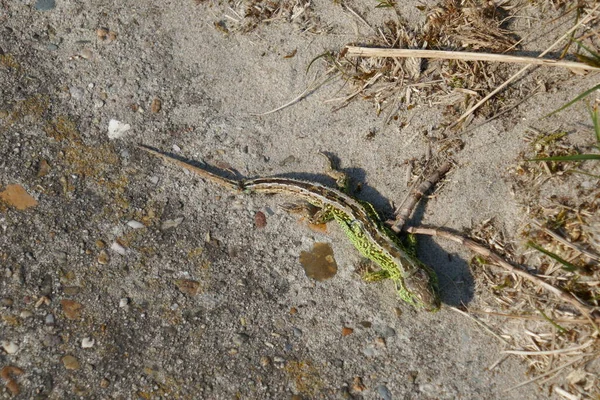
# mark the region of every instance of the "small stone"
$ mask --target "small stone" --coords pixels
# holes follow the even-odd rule
[[[10,298],[5,297],[1,299],[0,300],[0,306],[5,307],[10,307],[13,305],[14,301]]]
[[[151,103],[151,107],[150,108],[152,113],[159,113],[162,107],[162,103],[160,99],[158,98],[154,98]]]
[[[298,311],[297,308],[293,307],[291,307],[290,312],[289,310],[290,315],[294,315],[297,314]]]
[[[111,42],[116,40],[118,36],[116,32],[112,31],[110,31],[108,35],[108,41]]]
[[[133,229],[138,229],[145,228],[145,225],[140,222],[133,220],[131,220],[127,222],[127,225]]]
[[[81,291],[81,287],[77,286],[65,286],[63,290],[63,293],[66,295],[70,296],[74,296],[80,293]]]
[[[388,338],[392,337],[396,335],[396,331],[392,328],[389,326],[385,326],[383,327],[379,327],[379,329],[377,329],[378,333],[384,338]]]
[[[103,41],[108,39],[109,30],[108,28],[100,27],[102,28],[98,28],[96,33],[99,40]]]
[[[41,11],[47,11],[51,10],[55,8],[55,0],[37,0],[35,4],[35,9]]]
[[[83,88],[77,87],[72,87],[68,89],[70,90],[69,91],[72,99],[77,100],[82,100],[85,95],[85,91]]]
[[[382,399],[385,400],[392,400],[392,395],[389,389],[384,385],[379,385],[377,388],[377,392]]]
[[[51,43],[46,45],[46,49],[49,51],[54,51],[58,50],[58,45]]]
[[[103,378],[100,382],[100,387],[105,388],[106,388],[110,385],[110,381],[106,378]]]
[[[342,336],[347,336],[353,333],[354,330],[351,328],[347,327],[343,327],[342,330]]]
[[[395,308],[394,309],[394,310],[396,317],[401,317],[403,313],[402,309],[397,307]]]
[[[363,354],[369,357],[376,355],[376,353],[375,349],[372,345],[368,345],[364,350],[363,348]]]
[[[267,367],[271,365],[272,363],[272,361],[270,357],[266,356],[262,356],[260,360],[260,363],[262,367]]]
[[[105,104],[105,102],[103,100],[96,98],[93,101],[94,107],[97,108],[102,108]]]
[[[82,348],[90,348],[94,346],[95,342],[94,338],[86,337],[84,338],[83,339],[81,345]]]
[[[352,385],[352,391],[357,392],[362,392],[367,389],[363,383],[362,378],[357,376],[358,377],[354,377]]]
[[[20,312],[20,316],[22,319],[26,319],[29,318],[33,316],[33,313],[31,311],[27,310],[23,310]]]
[[[61,360],[64,366],[67,370],[77,370],[80,368],[80,364],[78,360],[73,356],[69,355],[65,356],[61,359]]]
[[[19,350],[19,346],[15,343],[11,341],[2,341],[1,344],[2,347],[7,354],[14,354]]]
[[[178,145],[174,144],[173,143],[172,148],[173,151],[179,153],[177,152],[181,152],[181,148]]]
[[[130,125],[119,121],[114,119],[109,120],[108,133],[108,139],[119,139],[123,137],[127,131],[131,129]]]
[[[149,178],[149,180],[152,184],[156,185],[157,184],[159,180],[158,176],[153,176]]]
[[[294,327],[293,330],[294,335],[298,338],[302,337],[303,333],[299,328]]]
[[[130,302],[129,298],[121,298],[119,302],[119,306],[120,308],[124,308],[128,306]]]
[[[178,218],[171,220],[165,220],[161,225],[161,230],[164,230],[176,227],[180,225],[183,222],[184,218],[182,217],[178,217]]]
[[[104,265],[108,264],[108,263],[110,260],[108,253],[104,250],[101,250],[98,256],[97,260],[99,264]]]
[[[45,324],[49,326],[51,326],[55,324],[55,319],[54,315],[50,313],[51,314],[47,314],[45,318]]]
[[[196,281],[184,279],[180,279],[175,281],[175,283],[178,288],[181,292],[190,296],[194,296],[198,294],[200,290],[200,283]]]
[[[263,212],[259,211],[255,214],[255,226],[260,229],[264,228],[267,224],[267,220],[265,215]]]
[[[49,172],[50,170],[50,166],[48,162],[44,159],[42,159],[38,164],[38,169],[37,176],[38,178],[46,176]]]
[[[90,49],[86,48],[80,52],[80,57],[84,59],[89,60],[93,58],[93,53]]]
[[[240,346],[246,343],[250,340],[250,336],[244,333],[238,333],[233,336],[232,341],[235,345]]]
[[[362,327],[367,328],[371,328],[372,324],[371,322],[367,321],[362,321],[359,323]]]
[[[102,249],[106,247],[106,243],[104,241],[100,240],[96,240],[95,244],[97,248]]]
[[[110,248],[118,254],[123,256],[126,255],[126,249],[117,242],[113,242]]]
[[[81,304],[72,300],[61,300],[62,309],[66,317],[71,320],[78,320],[81,318],[83,307]]]
[[[375,342],[376,346],[385,348],[386,346],[386,342],[384,338],[383,337],[379,337],[375,339]]]

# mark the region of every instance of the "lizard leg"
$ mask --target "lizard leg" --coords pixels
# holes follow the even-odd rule
[[[337,166],[332,157],[327,154],[320,152],[319,154],[323,156],[326,160],[327,164],[325,173],[332,178],[335,179],[337,187],[344,192],[347,193],[349,192],[349,180],[347,174],[337,169]]]
[[[302,202],[286,203],[279,206],[286,211],[291,213],[298,214],[308,219],[310,223],[315,224],[322,224],[331,221],[333,218],[333,214],[327,209],[316,206],[308,202],[304,202],[300,201]]]
[[[362,279],[367,282],[378,282],[390,278],[390,274],[386,271],[384,270],[380,270],[378,271],[370,272],[366,272],[361,275]]]

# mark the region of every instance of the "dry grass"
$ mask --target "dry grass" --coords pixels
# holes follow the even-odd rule
[[[248,33],[263,25],[279,22],[287,22],[296,25],[300,31],[304,32],[319,33],[326,31],[320,22],[318,17],[313,13],[310,0],[257,0],[237,1],[229,0],[223,11],[223,18],[215,23],[215,28],[226,34],[235,32]],[[204,3],[197,0],[198,4]]]
[[[342,106],[359,96],[374,101],[378,114],[387,109],[388,118],[401,109],[409,109],[416,104],[428,103],[432,105],[444,106],[446,114],[450,117],[459,115],[475,103],[484,94],[499,84],[507,71],[492,64],[475,61],[461,61],[425,60],[418,58],[397,59],[393,58],[361,58],[348,57],[342,52],[337,56],[328,58],[329,73],[339,74],[350,83],[353,91],[350,95],[340,99]],[[516,45],[518,39],[503,27],[510,18],[506,9],[487,2],[445,0],[439,5],[428,10],[426,22],[423,26],[414,28],[401,21],[387,21],[377,30],[378,34],[366,43],[372,47],[457,50],[473,50],[500,53],[507,51]],[[483,115],[489,115],[496,111],[503,101],[498,101],[482,111]]]

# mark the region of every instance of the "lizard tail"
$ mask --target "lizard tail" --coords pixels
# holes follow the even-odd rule
[[[234,191],[244,190],[244,185],[242,181],[226,178],[211,172],[203,168],[195,166],[181,159],[161,153],[153,148],[142,144],[137,145],[137,147],[145,151],[166,161],[180,166],[192,172],[205,179],[226,187]]]

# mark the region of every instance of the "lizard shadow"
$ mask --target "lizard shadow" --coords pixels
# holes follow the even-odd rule
[[[418,256],[421,261],[433,268],[439,278],[440,295],[443,303],[450,306],[459,307],[469,303],[474,297],[474,280],[469,268],[468,262],[457,255],[449,253],[437,244],[430,236],[418,236]],[[394,216],[394,209],[388,200],[376,189],[365,184],[367,173],[361,168],[343,168],[339,170],[347,174],[350,179],[350,188],[359,187],[354,191],[350,190],[352,196],[358,199],[367,201],[373,205],[383,221]],[[296,173],[276,174],[276,176],[317,182],[333,188],[336,187],[334,180],[330,177],[324,174]],[[424,196],[418,203],[407,225],[419,226],[423,218],[427,205],[427,200]]]

